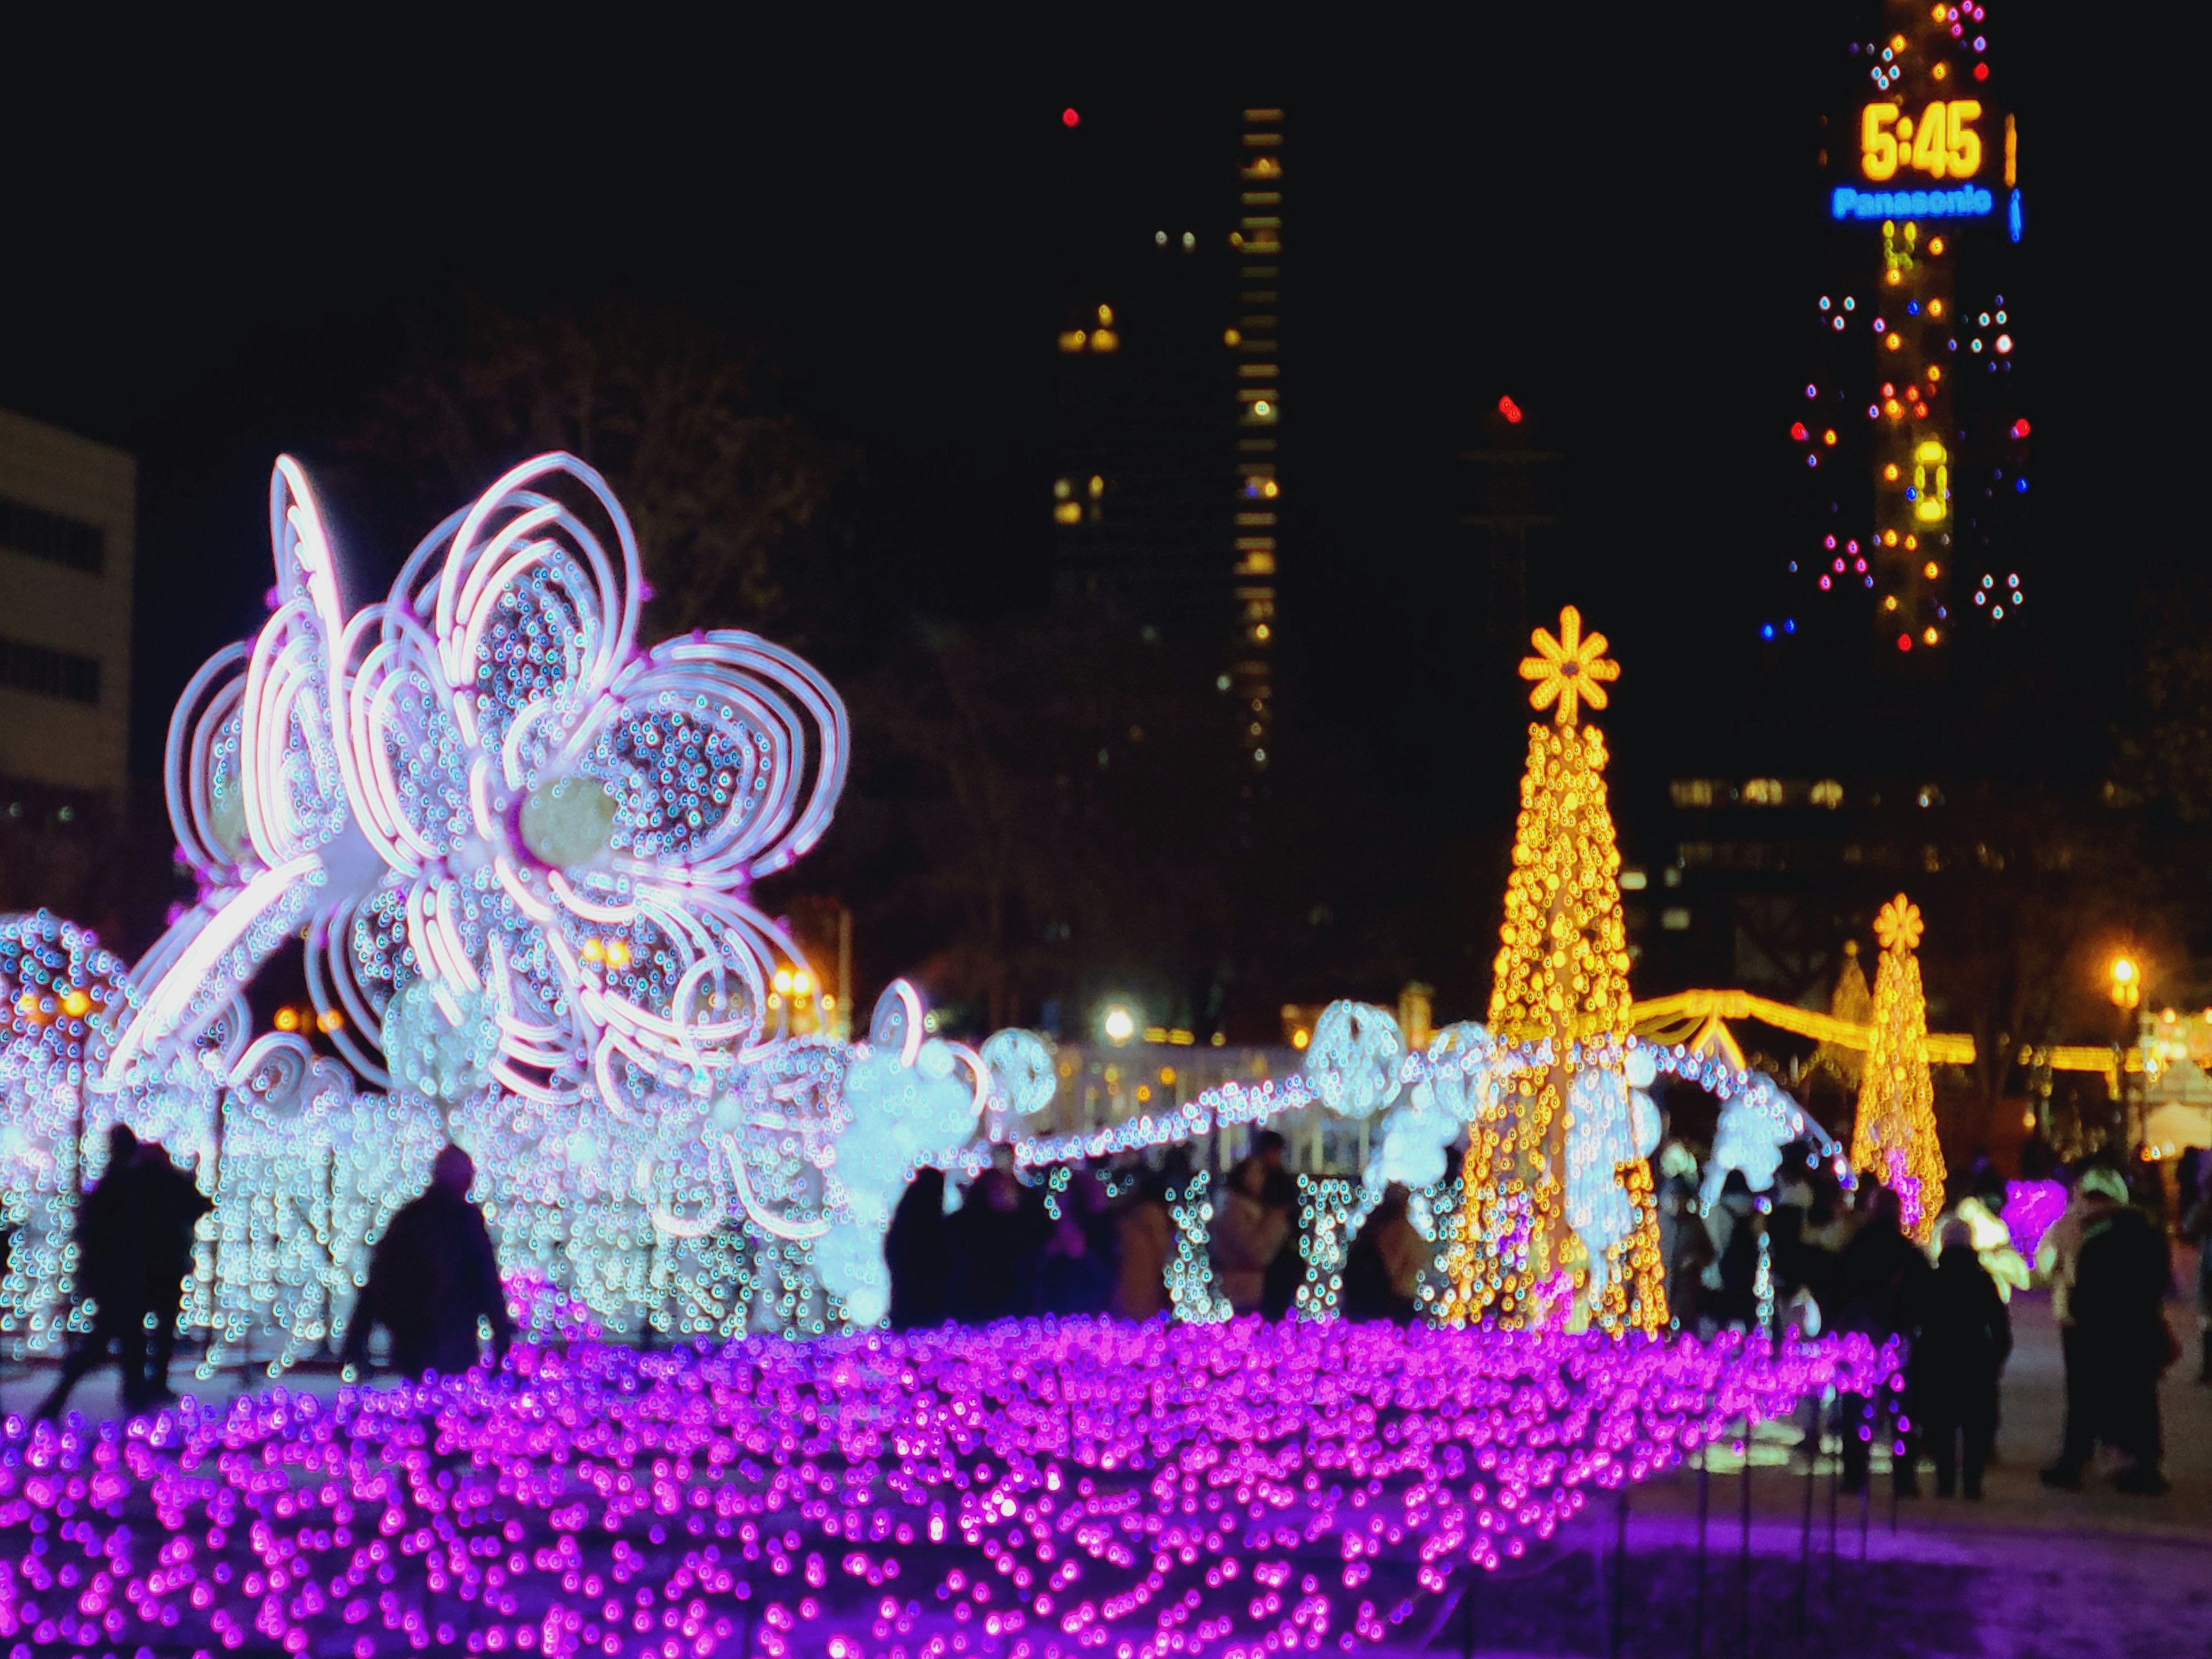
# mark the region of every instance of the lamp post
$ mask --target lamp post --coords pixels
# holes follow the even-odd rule
[[[2136,1126],[2131,1107],[2126,1064],[2127,1051],[2131,1037],[2136,1037],[2143,972],[2142,965],[2130,954],[2124,951],[2114,956],[2108,968],[2109,996],[2121,1017],[2121,1036],[2115,1046],[2115,1095],[2119,1111],[2121,1134],[2125,1152],[2131,1156],[2136,1150]]]

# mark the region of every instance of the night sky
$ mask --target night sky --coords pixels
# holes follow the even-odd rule
[[[7,258],[0,261],[0,404],[132,450],[141,467],[135,755],[150,778],[173,693],[209,651],[255,627],[266,581],[265,477],[278,449],[325,462],[406,353],[451,329],[469,295],[517,309],[623,296],[679,303],[769,342],[792,404],[863,458],[851,584],[876,616],[1002,612],[1042,596],[1048,578],[1047,402],[1072,215],[1149,237],[1154,205],[1182,192],[1223,231],[1232,210],[1218,156],[1194,143],[1246,102],[1287,109],[1283,741],[1312,758],[1279,787],[1365,791],[1389,834],[1468,816],[1510,827],[1514,778],[1450,766],[1455,743],[1521,726],[1448,605],[1463,554],[1452,459],[1503,392],[1547,422],[1569,455],[1571,485],[1563,567],[1531,572],[1532,610],[1575,599],[1626,665],[1609,726],[1626,791],[1686,769],[1795,775],[1876,764],[1891,746],[1940,730],[1948,767],[2091,779],[2125,692],[2134,608],[2202,543],[2180,535],[2195,368],[2177,341],[2197,301],[2177,252],[2186,220],[2154,166],[2186,100],[2150,40],[2130,38],[2125,127],[2152,171],[2114,161],[2115,112],[2071,93],[2074,46],[2044,15],[1991,4],[1993,92],[2020,112],[2031,226],[2018,306],[2041,512],[2030,625],[1998,653],[1960,652],[1950,682],[1883,694],[1857,654],[1764,653],[1753,625],[1771,597],[1806,315],[1826,269],[1815,122],[1848,80],[1851,8],[1546,9],[1495,27],[1305,38],[1261,70],[1200,54],[1170,89],[1086,58],[1000,76],[822,73],[741,40],[568,41],[523,47],[501,66],[467,46],[387,41],[316,78],[107,85],[15,113]],[[358,596],[377,591],[420,529],[333,477],[333,514]],[[1072,195],[1061,108],[1117,163],[1097,201]]]

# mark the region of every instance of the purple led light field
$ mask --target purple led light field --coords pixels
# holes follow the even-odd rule
[[[131,1425],[6,1427],[0,1446],[0,1637],[13,1644],[212,1653],[243,1647],[358,1656],[428,1650],[545,1654],[924,1656],[1225,1655],[1352,1650],[1384,1637],[1462,1571],[1494,1567],[1553,1536],[1591,1497],[1665,1470],[1742,1417],[1773,1417],[1832,1384],[1866,1391],[1889,1367],[1857,1337],[1767,1349],[1555,1334],[1246,1321],[1207,1327],[1051,1322],[647,1353],[593,1343],[518,1350],[508,1374],[321,1400],[279,1389],[216,1414],[191,1403]]]

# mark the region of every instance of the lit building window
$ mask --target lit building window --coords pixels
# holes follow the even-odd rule
[[[1843,789],[1839,781],[1831,779],[1819,781],[1812,786],[1809,797],[1814,805],[1832,809],[1841,806],[1843,799]]]
[[[1747,804],[1756,805],[1778,805],[1784,803],[1784,794],[1783,784],[1779,780],[1769,778],[1755,778],[1747,781],[1743,792],[1743,798]]]

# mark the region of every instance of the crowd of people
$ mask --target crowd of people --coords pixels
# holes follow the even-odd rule
[[[1772,1194],[1755,1198],[1739,1172],[1729,1175],[1720,1203],[1699,1222],[1694,1161],[1685,1157],[1670,1169],[1659,1193],[1671,1309],[1684,1328],[1707,1332],[1769,1323],[1854,1332],[1905,1344],[1907,1389],[1880,1430],[1905,1448],[1892,1462],[1898,1492],[1916,1493],[1919,1454],[1933,1462],[1938,1494],[1979,1497],[1999,1421],[2001,1379],[2013,1346],[2006,1284],[2028,1284],[2028,1272],[1999,1226],[2008,1184],[1984,1159],[1971,1170],[1961,1202],[1937,1219],[1933,1256],[1905,1233],[1901,1195],[1868,1176],[1849,1192],[1826,1166],[1808,1157],[1788,1165]],[[2158,1381],[2180,1352],[2163,1307],[2172,1281],[2166,1232],[2152,1201],[2138,1205],[2118,1167],[2094,1161],[2070,1173],[2069,1205],[2042,1239],[2035,1271],[2049,1289],[2065,1364],[2066,1405],[2060,1456],[2040,1474],[2049,1486],[2079,1489],[2100,1443],[2125,1461],[2112,1482],[2122,1492],[2164,1492]],[[1864,1486],[1875,1429],[1873,1401],[1844,1400],[1841,1435],[1845,1486]],[[2180,1171],[2184,1237],[2202,1243],[2212,1231],[2212,1166],[2192,1159]],[[2200,1267],[2197,1304],[2212,1344],[2212,1270]],[[1977,1224],[1995,1229],[1996,1243],[1978,1237]],[[2212,1347],[2199,1376],[2212,1383]]]
[[[943,1172],[924,1169],[911,1181],[891,1219],[884,1249],[891,1282],[890,1320],[899,1329],[1035,1315],[1111,1314],[1139,1322],[1173,1313],[1169,1271],[1183,1243],[1175,1207],[1212,1202],[1206,1248],[1214,1284],[1233,1312],[1280,1319],[1291,1314],[1310,1270],[1297,1180],[1286,1168],[1284,1138],[1264,1129],[1216,1188],[1200,1180],[1182,1148],[1173,1149],[1157,1168],[1137,1161],[1120,1169],[1079,1163],[1019,1179],[1005,1157],[979,1175],[951,1205]],[[1430,1249],[1408,1218],[1408,1194],[1394,1186],[1379,1197],[1350,1246],[1338,1303],[1346,1317],[1411,1321]]]
[[[1917,1492],[1919,1454],[1933,1463],[1937,1494],[1980,1497],[1999,1419],[2002,1376],[2013,1345],[2006,1286],[2029,1281],[2001,1223],[2007,1184],[1984,1160],[1970,1171],[1962,1200],[1938,1218],[1932,1252],[1907,1233],[1901,1194],[1868,1176],[1849,1188],[1808,1148],[1785,1161],[1772,1191],[1759,1194],[1734,1170],[1706,1206],[1695,1154],[1671,1142],[1660,1156],[1659,1227],[1669,1308],[1677,1328],[1705,1336],[1727,1329],[1855,1332],[1906,1346],[1906,1390],[1886,1412],[1865,1399],[1838,1402],[1844,1486],[1863,1489],[1877,1434],[1903,1446],[1891,1468],[1899,1493]],[[1262,1129],[1217,1186],[1176,1146],[1160,1163],[1073,1164],[1018,1176],[1006,1152],[956,1194],[940,1170],[920,1170],[898,1203],[884,1244],[895,1328],[1042,1315],[1161,1318],[1178,1314],[1170,1288],[1193,1212],[1206,1218],[1206,1267],[1231,1313],[1283,1319],[1322,1274],[1281,1135]],[[2112,1164],[2092,1161],[2071,1174],[2066,1210],[2043,1237],[2035,1268],[2049,1288],[2067,1370],[2064,1430],[2058,1457],[2040,1476],[2054,1488],[2081,1487],[2100,1443],[2126,1462],[2112,1483],[2124,1492],[2163,1492],[2158,1380],[2181,1352],[2164,1310],[2172,1275],[2166,1227]],[[125,1409],[136,1413],[163,1401],[195,1231],[210,1202],[161,1146],[118,1125],[108,1133],[106,1170],[78,1211],[74,1280],[86,1317],[41,1413],[56,1416],[83,1376],[113,1357]],[[477,1364],[484,1336],[502,1356],[513,1336],[491,1235],[482,1210],[467,1198],[475,1168],[465,1151],[449,1145],[436,1158],[428,1189],[395,1213],[379,1240],[341,1352],[349,1375],[367,1370],[373,1328],[389,1331],[391,1367],[412,1377]],[[1337,1274],[1336,1311],[1347,1319],[1412,1322],[1435,1247],[1414,1224],[1407,1189],[1389,1185],[1367,1207]],[[2192,1155],[2179,1169],[2179,1234],[2199,1247],[2200,1381],[2212,1384],[2212,1159]]]

